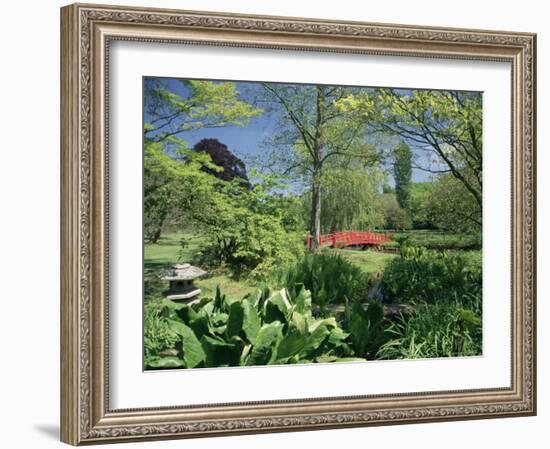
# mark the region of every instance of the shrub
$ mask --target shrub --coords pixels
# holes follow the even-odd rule
[[[447,300],[457,301],[479,313],[481,312],[481,295],[482,281],[481,256],[480,252],[464,253],[454,253],[430,251],[423,247],[411,245],[408,240],[401,242],[400,251],[400,256],[392,261],[385,271],[382,280],[382,288],[384,297],[387,302],[412,303],[424,302],[431,304]]]
[[[366,291],[368,284],[368,277],[354,264],[335,252],[323,252],[317,253],[307,252],[298,262],[282,270],[278,275],[279,284],[286,286],[292,291],[304,287],[311,292],[313,302],[323,310],[329,304],[340,304],[360,302],[365,298]]]
[[[144,310],[144,356],[146,366],[155,367],[155,363],[160,359],[159,354],[165,351],[173,350],[178,339],[176,335],[171,330],[162,312],[164,308],[162,298],[151,298],[145,303]],[[168,363],[165,359],[164,364]]]
[[[243,274],[258,279],[264,279],[273,272],[276,267],[294,262],[304,251],[304,232],[303,225],[292,212],[298,201],[296,197],[279,195],[271,193],[279,185],[265,176],[263,182],[256,184],[249,190],[234,182],[226,183],[207,200],[203,201],[202,206],[194,215],[197,231],[203,238],[197,261],[202,265],[213,267],[226,266],[236,276]]]
[[[176,303],[168,300],[163,300],[163,310],[157,315],[168,327],[173,338],[178,339],[177,351],[174,356],[164,357],[158,354],[150,354],[146,359],[146,367],[152,369],[180,367],[184,368],[261,365],[323,362],[351,360],[352,351],[346,341],[348,335],[337,324],[335,318],[316,319],[312,315],[311,294],[303,288],[293,297],[284,289],[271,293],[266,287],[240,300],[230,300],[218,290],[214,298],[204,298],[192,305]]]
[[[377,359],[427,358],[442,357],[471,356],[480,355],[482,351],[482,332],[480,316],[471,310],[465,309],[454,303],[425,304],[418,304],[412,316],[406,318],[402,316],[396,321],[390,324],[386,331],[392,336],[391,340],[381,346],[376,355]]]
[[[391,338],[391,334],[387,330],[387,324],[384,320],[384,310],[383,305],[377,302],[371,302],[365,310],[363,304],[357,302],[352,305],[346,304],[346,310],[344,319],[342,325],[345,330],[350,333],[350,343],[356,355],[369,359],[374,358],[381,346],[386,343]]]

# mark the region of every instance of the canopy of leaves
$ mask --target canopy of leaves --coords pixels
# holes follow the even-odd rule
[[[242,179],[249,186],[245,163],[230,151],[227,146],[216,139],[202,139],[192,148],[196,151],[209,154],[213,164],[224,169],[222,170],[214,170],[205,166],[203,168],[206,172],[226,181],[230,181],[236,178]]]
[[[432,152],[435,157],[435,168],[423,168],[435,172],[448,172],[460,182],[477,203],[477,207],[481,210],[482,198],[482,95],[476,92],[419,90],[408,91],[384,88],[348,96],[338,101],[339,108],[343,111],[359,111],[368,122],[372,130],[393,135],[403,139],[419,148],[423,148]]]
[[[246,126],[252,118],[261,114],[262,110],[251,105],[239,99],[239,95],[234,82],[218,82],[199,80],[177,80],[181,88],[178,94],[174,88],[169,88],[166,80],[156,79],[148,79],[145,83],[145,110],[150,118],[145,124],[145,134],[147,138],[157,141],[162,141],[189,131],[206,128],[215,128],[229,125]]]

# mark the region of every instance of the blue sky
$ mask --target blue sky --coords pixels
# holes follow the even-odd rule
[[[247,171],[252,168],[254,159],[266,152],[265,140],[277,132],[277,127],[282,114],[276,110],[261,115],[252,119],[246,127],[228,126],[216,128],[202,129],[179,133],[178,137],[188,142],[191,148],[200,140],[206,138],[214,138],[227,145],[230,150],[247,164]],[[249,103],[262,86],[257,82],[236,82],[239,98]],[[431,153],[416,147],[414,143],[408,142],[413,152],[413,158],[416,164],[422,166],[429,166],[429,160]],[[176,79],[163,79],[164,86],[173,92],[183,96],[187,95],[185,87]],[[418,182],[431,181],[433,174],[413,167],[412,182]],[[144,119],[147,122],[150,118],[146,112]],[[393,185],[393,179],[389,176],[389,183]]]

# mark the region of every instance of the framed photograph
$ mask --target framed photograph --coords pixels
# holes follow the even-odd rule
[[[72,445],[531,415],[536,414],[535,217],[535,145],[536,35],[527,33],[443,28],[75,4],[61,9],[61,241],[61,440]]]

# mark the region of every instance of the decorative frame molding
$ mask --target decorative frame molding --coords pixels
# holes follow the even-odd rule
[[[306,19],[75,4],[61,9],[61,394],[61,440],[74,445],[93,443],[320,429],[388,424],[529,415],[536,414],[536,265],[536,174],[535,143],[536,35],[525,33],[439,28]],[[512,65],[512,321],[512,371],[511,388],[337,398],[308,398],[294,400],[135,410],[110,410],[108,403],[108,188],[108,103],[107,92],[109,43],[113,40],[128,40],[320,51],[442,58],[509,61]]]

